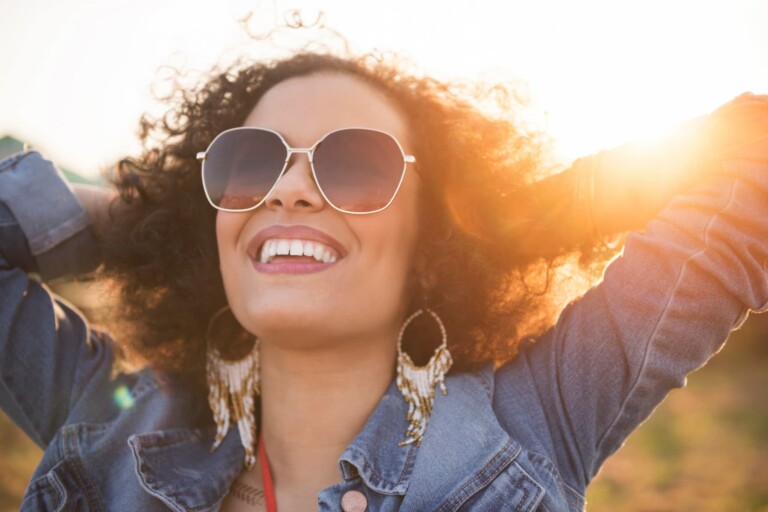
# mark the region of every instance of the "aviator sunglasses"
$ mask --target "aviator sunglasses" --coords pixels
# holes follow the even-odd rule
[[[415,163],[415,157],[404,153],[402,147],[395,137],[385,131],[356,127],[343,128],[329,132],[309,148],[291,148],[279,133],[269,129],[253,127],[237,127],[222,132],[211,142],[206,151],[197,154],[197,159],[202,161],[203,186],[209,202],[216,209],[229,212],[245,212],[260,207],[286,170],[291,156],[295,153],[305,153],[309,160],[313,178],[324,199],[338,211],[351,214],[367,214],[382,211],[392,203],[403,181],[407,163]]]

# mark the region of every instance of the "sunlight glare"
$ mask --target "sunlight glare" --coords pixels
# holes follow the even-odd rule
[[[381,5],[329,0],[322,5],[325,22],[348,38],[353,48],[364,52],[374,48],[402,53],[424,71],[439,78],[470,80],[488,78],[523,81],[531,96],[531,117],[552,135],[563,162],[628,141],[653,138],[687,119],[705,114],[745,90],[768,91],[768,36],[759,20],[768,16],[768,3],[755,0],[647,0],[638,4],[605,0],[519,2],[489,0],[481,4],[394,0]],[[309,0],[229,0],[228,4],[209,0],[117,3],[88,0],[67,0],[42,10],[36,1],[0,4],[0,44],[17,50],[6,52],[6,76],[25,78],[0,81],[0,136],[9,132],[47,151],[61,164],[90,175],[119,156],[139,150],[135,134],[140,113],[163,111],[150,96],[163,65],[171,64],[202,71],[238,49],[255,58],[261,57],[247,44],[240,20],[250,15],[249,27],[261,35],[293,9],[301,9],[309,22],[319,14],[317,3]]]

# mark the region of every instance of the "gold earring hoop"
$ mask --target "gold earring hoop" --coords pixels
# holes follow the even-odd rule
[[[431,414],[434,400],[434,388],[438,383],[444,396],[448,393],[443,379],[453,363],[451,355],[447,347],[447,337],[446,330],[439,316],[433,310],[424,308],[418,310],[406,319],[401,328],[398,338],[397,353],[398,352],[396,385],[408,403],[407,419],[409,423],[406,433],[406,440],[399,443],[400,447],[412,443],[419,445],[426,429],[427,422]],[[405,330],[412,321],[425,312],[430,314],[439,326],[442,336],[442,341],[440,345],[435,351],[426,365],[420,367],[415,364],[409,355],[402,350],[402,340]]]
[[[213,331],[222,314],[230,310],[229,306],[225,306],[214,314],[209,322],[206,334],[206,373],[208,388],[208,400],[217,428],[212,452],[220,445],[227,433],[232,419],[237,423],[241,441],[245,451],[244,465],[249,470],[255,467],[256,457],[255,395],[259,394],[259,340],[255,337],[253,347],[248,354],[238,360],[230,360],[223,358],[220,352],[213,344]]]

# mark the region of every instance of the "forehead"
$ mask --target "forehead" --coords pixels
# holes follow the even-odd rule
[[[407,148],[408,143],[406,119],[394,102],[373,86],[354,76],[336,72],[321,72],[287,79],[270,88],[262,97],[246,119],[243,125],[270,128],[282,134],[290,145],[308,147],[328,132],[339,128],[355,126],[379,129],[391,133]]]

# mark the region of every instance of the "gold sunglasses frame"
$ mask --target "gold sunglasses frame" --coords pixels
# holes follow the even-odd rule
[[[252,211],[262,205],[273,191],[288,168],[288,164],[292,155],[296,153],[303,153],[307,155],[314,182],[326,203],[339,212],[355,215],[363,215],[381,212],[390,206],[401,188],[407,168],[407,164],[416,162],[415,156],[406,154],[397,138],[390,133],[383,130],[357,126],[353,126],[336,129],[327,133],[311,146],[307,148],[297,148],[291,147],[280,133],[274,130],[267,128],[247,126],[231,128],[220,133],[213,139],[204,152],[198,152],[196,156],[197,160],[201,160],[203,188],[208,202],[217,210],[236,213]],[[314,165],[313,159],[315,149],[330,135],[347,130],[362,130],[381,133],[390,137],[396,144],[403,158],[403,167],[398,184],[392,196],[384,207],[371,211],[361,212],[348,211],[338,207],[330,201],[319,182]],[[254,130],[270,132],[280,139],[287,150],[286,157],[281,170],[268,192],[256,205],[245,209],[229,209],[218,206],[213,202],[208,192],[205,181],[205,164],[208,153],[215,142],[224,135],[232,131]]]

